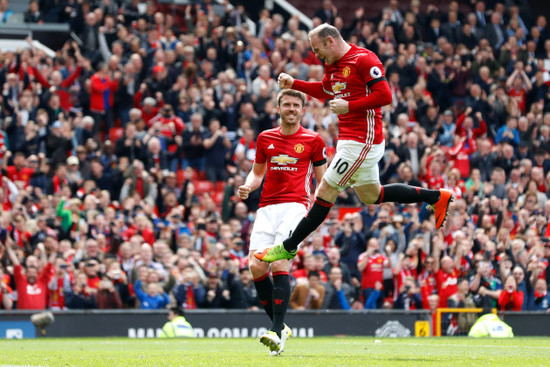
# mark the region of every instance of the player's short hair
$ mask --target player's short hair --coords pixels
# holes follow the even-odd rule
[[[290,96],[299,98],[302,102],[302,107],[306,106],[305,105],[306,99],[306,95],[302,92],[290,89],[283,89],[278,93],[277,98],[277,105],[280,106],[281,100],[283,96]]]
[[[308,36],[310,39],[315,35],[319,37],[322,41],[325,46],[326,44],[326,40],[329,36],[335,39],[339,40],[343,40],[343,39],[340,33],[337,28],[329,24],[325,23],[318,26],[309,32]]]

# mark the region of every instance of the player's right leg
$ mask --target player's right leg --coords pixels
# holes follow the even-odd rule
[[[273,320],[273,290],[274,288],[272,280],[269,274],[269,264],[258,260],[254,256],[252,250],[249,254],[249,267],[252,277],[260,302],[263,306],[264,310],[271,320]]]

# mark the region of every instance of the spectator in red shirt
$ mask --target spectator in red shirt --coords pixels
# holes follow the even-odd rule
[[[524,66],[523,61],[518,60],[514,66],[514,71],[511,73],[506,82],[507,92],[508,95],[512,101],[512,105],[514,109],[511,113],[520,113],[524,115],[526,112],[526,99],[527,93],[531,90],[533,86],[529,78],[524,70]]]
[[[315,261],[314,256],[310,253],[306,253],[303,257],[303,268],[297,270],[293,272],[292,271],[292,276],[297,280],[295,281],[302,280],[307,281],[308,277],[308,275],[311,271],[315,271]]]
[[[441,162],[435,159],[432,159],[429,165],[429,167],[423,180],[427,183],[428,188],[437,190],[444,187],[444,180],[441,174]]]
[[[66,284],[70,284],[71,280],[71,276],[67,270],[68,268],[68,264],[64,258],[57,258],[55,261],[55,271],[48,285],[48,288],[50,292],[49,299],[49,307],[52,309],[61,310],[66,309],[65,305],[64,286]]]
[[[524,298],[523,292],[518,290],[516,281],[513,275],[510,274],[506,279],[504,286],[504,290],[501,291],[498,300],[498,306],[501,311],[521,311]]]
[[[448,307],[447,300],[448,298],[457,292],[458,273],[457,269],[460,265],[460,261],[462,257],[457,255],[455,261],[449,256],[443,256],[440,261],[441,252],[446,249],[446,244],[443,242],[443,238],[438,234],[434,244],[434,269],[436,276],[436,282],[437,292],[440,297],[439,307]]]
[[[32,234],[26,230],[26,221],[25,217],[22,213],[22,208],[20,204],[15,208],[17,211],[13,218],[14,225],[10,232],[15,244],[20,248],[24,249],[27,254],[31,252],[30,242]]]
[[[27,187],[34,172],[34,170],[30,168],[26,167],[26,160],[24,152],[16,152],[13,158],[13,165],[6,167],[6,176],[14,183],[19,187]],[[6,164],[11,155],[11,151],[7,151],[3,160]]]
[[[424,309],[429,309],[429,296],[433,294],[436,288],[436,281],[435,274],[433,270],[434,266],[434,258],[430,255],[425,258],[423,262],[420,262],[418,267],[417,272],[419,272],[417,279],[420,285],[420,290],[422,298],[422,304]]]
[[[94,133],[98,133],[102,122],[104,123],[104,127],[102,131],[109,131],[112,126],[113,119],[112,110],[114,99],[114,93],[119,89],[119,80],[122,76],[120,72],[116,72],[113,80],[111,80],[108,74],[108,65],[104,64],[100,68],[90,79],[90,105],[89,107],[91,114],[95,121],[94,128]]]
[[[84,272],[87,278],[87,287],[89,288],[89,292],[94,294],[97,292],[101,278],[99,276],[99,263],[97,259],[92,258],[86,260],[84,268]]]
[[[470,174],[470,162],[469,155],[476,151],[476,144],[474,139],[469,139],[465,136],[461,137],[455,135],[453,143],[455,145],[447,151],[446,155],[449,161],[452,162],[452,167],[458,169],[460,173],[460,178],[466,179]]]
[[[367,244],[367,251],[361,254],[358,259],[358,269],[361,273],[361,287],[365,302],[365,309],[369,309],[380,308],[380,301],[383,299],[380,297],[383,286],[383,268],[391,266],[388,260],[380,251],[380,245],[377,238],[372,237]]]
[[[35,67],[32,68],[33,74],[37,82],[41,84],[44,87],[49,88],[47,93],[54,94],[58,94],[61,103],[61,107],[65,110],[69,110],[72,106],[72,99],[68,90],[75,82],[81,73],[83,60],[79,52],[77,52],[76,56],[79,61],[77,67],[71,75],[64,79],[62,73],[58,70],[54,70],[49,76],[50,80],[49,82],[43,74]],[[51,70],[48,68],[40,68],[47,70]]]
[[[13,248],[16,244],[10,237],[6,243],[6,250],[11,261],[14,266],[14,276],[18,297],[17,309],[38,310],[44,310],[47,306],[48,288],[48,284],[53,272],[53,267],[52,262],[56,255],[55,251],[51,256],[41,273],[36,267],[32,266],[27,267],[25,274],[23,275],[22,266]]]

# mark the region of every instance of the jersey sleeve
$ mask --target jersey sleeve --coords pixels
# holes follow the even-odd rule
[[[322,82],[310,82],[298,80],[296,79],[293,84],[292,88],[307,94],[315,98],[322,99],[333,99],[333,94],[330,90],[330,86],[327,91],[327,82],[326,75]]]
[[[265,146],[265,141],[264,134],[261,133],[258,137],[256,143],[256,154],[254,162],[258,164],[262,164],[266,163],[266,157],[264,148]]]
[[[373,54],[364,54],[359,57],[357,61],[357,69],[361,78],[366,85],[370,88],[375,84],[380,81],[386,80],[385,73],[383,66],[380,60]]]
[[[312,157],[311,159],[315,167],[317,167],[327,163],[326,147],[325,143],[321,136],[317,134],[317,135],[313,143]]]

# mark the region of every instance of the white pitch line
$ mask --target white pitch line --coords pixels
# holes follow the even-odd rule
[[[473,345],[451,344],[436,344],[428,343],[424,344],[420,343],[388,343],[384,344],[382,340],[382,343],[375,343],[379,346],[386,346],[384,345],[393,346],[424,346],[447,347],[465,347],[469,348],[473,347],[492,348],[521,348],[542,349],[550,349],[550,346],[534,346],[512,345],[481,345],[477,344]]]

